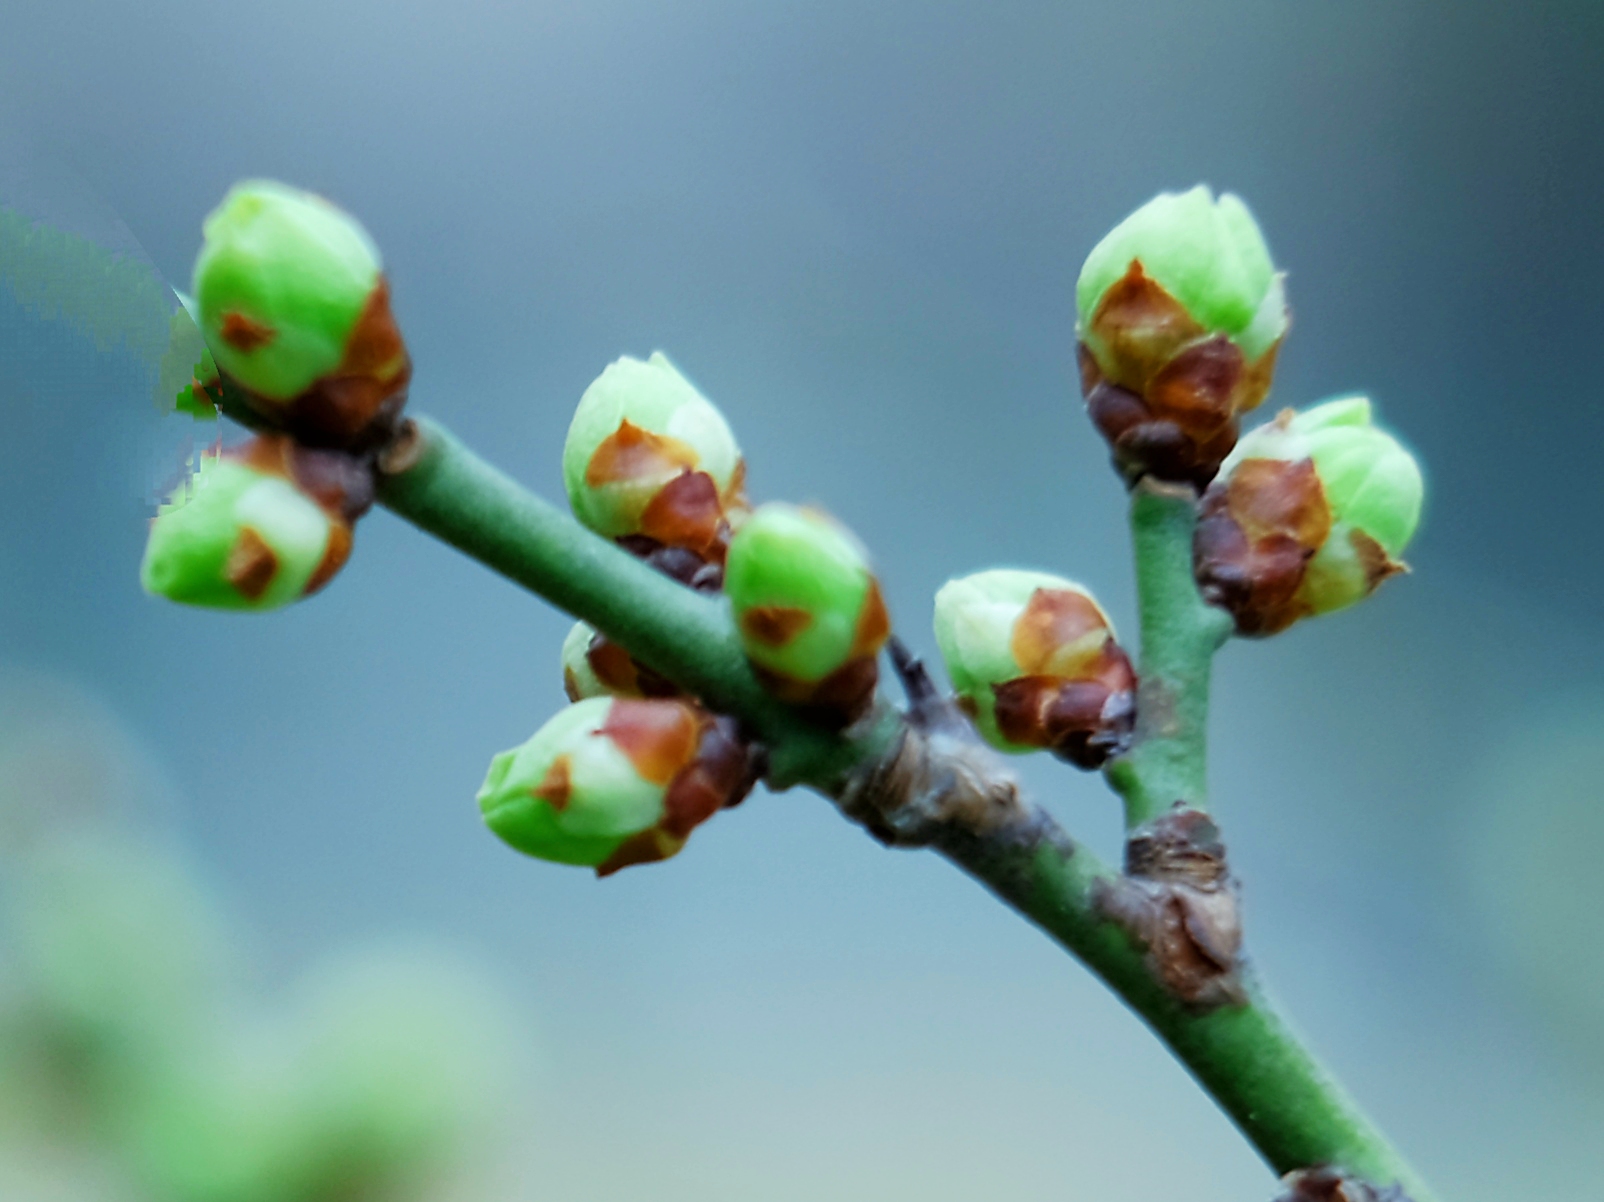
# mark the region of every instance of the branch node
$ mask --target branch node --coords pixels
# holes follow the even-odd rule
[[[835,797],[844,815],[864,826],[876,839],[890,846],[925,847],[955,832],[988,838],[1033,827],[1034,808],[1023,802],[1017,783],[997,759],[969,733],[961,718],[944,699],[936,698],[934,712],[911,715],[886,755],[857,767]],[[911,658],[898,660],[899,675],[908,664],[917,665]]]
[[[1287,1191],[1277,1198],[1275,1202],[1412,1202],[1400,1184],[1379,1187],[1329,1165],[1292,1172],[1281,1179]]]
[[[400,475],[415,465],[423,453],[425,440],[421,429],[417,422],[410,418],[405,418],[400,422],[393,435],[378,451],[376,465],[381,473],[388,476]]]
[[[1188,1006],[1201,1011],[1247,1002],[1241,974],[1242,934],[1237,886],[1229,871],[1224,843],[1214,822],[1205,814],[1178,801],[1169,812],[1133,830],[1126,844],[1126,875],[1117,881],[1100,883],[1093,902],[1099,912],[1118,924],[1145,949],[1148,968],[1169,993]]]

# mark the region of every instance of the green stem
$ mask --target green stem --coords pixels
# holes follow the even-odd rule
[[[1203,602],[1195,583],[1192,564],[1192,536],[1196,520],[1196,501],[1191,489],[1142,481],[1132,495],[1131,515],[1142,639],[1137,702],[1137,725],[1131,749],[1106,767],[1106,778],[1124,800],[1128,830],[1157,817],[1180,802],[1199,810],[1207,808],[1206,753],[1207,719],[1212,656],[1230,635],[1232,624],[1228,614]]]
[[[1087,850],[1054,839],[984,840],[958,835],[937,848],[1088,966],[1153,1030],[1213,1098],[1278,1175],[1318,1165],[1333,1165],[1375,1184],[1400,1184],[1413,1202],[1435,1202],[1429,1188],[1278,1015],[1255,981],[1246,981],[1248,1002],[1201,1012],[1183,1006],[1160,985],[1123,929],[1105,917],[1097,900],[1104,891],[1118,886],[1118,877]]]
[[[765,694],[745,662],[724,604],[675,584],[541,500],[480,459],[439,426],[419,418],[416,438],[380,478],[379,500],[394,512],[556,605],[595,624],[651,666],[753,727],[771,750],[773,784],[804,783],[836,797],[854,769],[884,761],[905,730],[901,717],[884,704],[849,737],[817,728]],[[1102,899],[1121,879],[1088,850],[1072,843],[1043,812],[1025,808],[1023,822],[984,835],[954,824],[936,836],[935,847],[1095,971],[1166,1043],[1278,1173],[1331,1164],[1378,1183],[1402,1183],[1415,1202],[1432,1202],[1431,1194],[1249,983],[1247,1004],[1202,1012],[1182,1006],[1155,980],[1140,946],[1106,912]],[[1178,795],[1200,802],[1203,709],[1195,689],[1207,681],[1207,653],[1223,638],[1218,621],[1189,588],[1190,505],[1151,491],[1138,493],[1134,515],[1143,583],[1143,613],[1156,680],[1170,681],[1181,720],[1146,729],[1126,763],[1143,796],[1167,796],[1175,787],[1155,781],[1185,781]],[[228,408],[248,424],[260,423],[247,409]],[[1189,589],[1178,587],[1183,567]]]

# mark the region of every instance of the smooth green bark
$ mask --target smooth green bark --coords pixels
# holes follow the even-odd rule
[[[1207,809],[1206,738],[1212,657],[1229,636],[1233,625],[1227,612],[1206,604],[1198,592],[1192,568],[1192,537],[1196,521],[1196,500],[1190,489],[1142,481],[1132,494],[1130,519],[1135,555],[1141,636],[1136,729],[1131,750],[1105,767],[1106,777],[1125,802],[1127,828],[1133,828],[1168,811],[1178,802],[1199,810]]]

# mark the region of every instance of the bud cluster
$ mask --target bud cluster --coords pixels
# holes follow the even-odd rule
[[[1205,487],[1235,443],[1239,416],[1260,404],[1269,390],[1277,352],[1290,322],[1282,282],[1253,216],[1236,195],[1214,196],[1202,185],[1182,194],[1162,193],[1125,219],[1096,246],[1086,260],[1076,286],[1081,386],[1092,420],[1111,445],[1116,466],[1131,483],[1143,475]]]
[[[350,448],[380,441],[391,430],[405,399],[411,364],[390,307],[388,287],[377,248],[359,223],[321,197],[271,181],[250,181],[236,185],[204,223],[204,243],[194,269],[194,295],[200,328],[218,367],[242,389],[254,408],[305,443]]]
[[[183,309],[173,319],[172,367],[193,375],[174,400],[177,410],[211,417],[231,386],[278,432],[202,459],[199,470],[161,507],[151,529],[141,574],[146,590],[186,604],[244,610],[269,610],[318,591],[350,555],[353,524],[374,500],[374,454],[395,429],[410,372],[409,358],[393,318],[377,249],[359,223],[321,197],[270,181],[249,181],[235,186],[204,222],[204,243],[195,264],[192,296],[180,294]]]
[[[645,361],[625,357],[610,365],[584,394],[569,429],[562,466],[570,503],[580,521],[673,578],[701,591],[727,592],[748,659],[769,691],[835,725],[850,722],[867,709],[877,682],[876,656],[889,635],[889,620],[864,552],[848,532],[818,513],[776,503],[751,511],[745,493],[745,467],[738,445],[722,414],[659,351]],[[572,632],[564,648],[564,680],[570,696],[675,696],[680,690],[583,623]]]
[[[1387,578],[1406,570],[1397,559],[1418,526],[1424,485],[1417,462],[1392,436],[1372,425],[1370,402],[1362,396],[1330,401],[1298,414],[1290,409],[1244,437],[1204,496],[1194,542],[1194,569],[1204,597],[1232,613],[1240,635],[1268,635],[1281,631],[1299,619],[1339,610],[1368,596]]]
[[[366,462],[340,452],[302,447],[285,436],[263,435],[216,455],[206,455],[199,468],[159,511],[151,529],[142,566],[142,582],[148,591],[185,604],[234,610],[269,610],[316,592],[341,568],[351,552],[353,523],[372,505],[374,480]]]
[[[734,731],[734,723],[684,700],[591,697],[567,706],[521,746],[496,755],[478,795],[481,812],[491,830],[515,849],[543,860],[592,867],[603,877],[630,865],[668,859],[683,848],[692,830],[721,809],[739,804],[756,781],[751,752]]]
[[[1127,746],[1135,720],[1135,675],[1106,615],[1089,592],[1074,582],[1042,572],[995,568],[948,582],[936,595],[934,631],[960,706],[988,742],[1002,751],[1018,753],[1044,749],[1081,768],[1096,768]]]

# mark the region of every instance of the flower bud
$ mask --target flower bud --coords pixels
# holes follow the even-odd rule
[[[740,528],[730,545],[725,584],[745,652],[764,685],[782,700],[815,710],[821,717],[845,723],[855,719],[870,705],[878,677],[876,657],[890,635],[890,623],[878,585],[868,566],[866,552],[850,533],[821,512],[780,503],[761,505]]]
[[[593,867],[602,876],[629,865],[671,858],[683,847],[692,829],[721,809],[738,804],[754,783],[752,759],[730,719],[709,714],[688,701],[591,698],[579,701],[557,714],[521,746],[496,755],[477,797],[483,817],[494,833],[521,853],[556,862]]]
[[[204,222],[204,243],[194,269],[194,290],[202,332],[220,368],[249,392],[252,402],[305,441],[349,445],[381,419],[392,420],[399,410],[410,371],[406,349],[392,315],[378,251],[366,231],[353,218],[319,196],[270,181],[249,181],[236,185]]]
[[[960,706],[991,745],[1014,754],[1043,748],[1083,768],[1095,768],[1126,746],[1133,728],[1135,675],[1106,615],[1088,591],[1072,581],[1041,572],[995,568],[950,581],[939,590],[935,603],[935,634]]]
[[[609,639],[587,623],[576,622],[561,647],[565,690],[570,700],[575,702],[593,697],[661,698],[682,696],[682,691],[671,681],[634,660],[621,645]]]
[[[1407,569],[1397,560],[1419,524],[1424,484],[1416,460],[1390,435],[1371,424],[1370,402],[1362,396],[1330,401],[1299,414],[1286,409],[1275,420],[1244,437],[1203,499],[1194,545],[1194,568],[1205,599],[1232,612],[1241,635],[1272,635],[1301,618],[1338,610],[1368,596],[1383,580]]]
[[[261,436],[219,455],[206,455],[198,472],[160,509],[151,529],[142,566],[142,582],[147,591],[185,604],[224,609],[267,611],[318,591],[349,558],[353,523],[371,504],[374,484],[368,467],[338,452],[306,449],[281,436]]]
[[[722,564],[732,525],[745,513],[744,464],[736,441],[723,417],[660,351],[644,362],[627,356],[610,365],[583,395],[568,432],[563,455],[564,481],[575,516],[592,531],[623,542],[633,551],[651,558],[654,551],[668,551],[656,565],[687,581],[705,564]]]
[[[1215,199],[1205,185],[1184,193],[1161,193],[1124,220],[1096,246],[1086,260],[1076,288],[1082,388],[1093,421],[1111,444],[1116,464],[1130,481],[1149,473],[1161,479],[1206,485],[1235,443],[1238,416],[1260,404],[1269,390],[1277,351],[1290,322],[1281,275],[1276,272],[1260,230],[1242,200],[1229,193]]]

